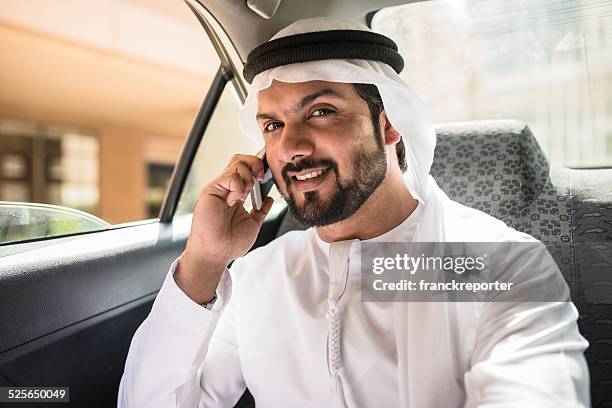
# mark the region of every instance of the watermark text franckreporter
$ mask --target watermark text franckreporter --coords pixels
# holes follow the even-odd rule
[[[488,291],[504,291],[511,290],[514,282],[459,282],[454,280],[449,282],[430,282],[423,280],[418,281],[402,280],[395,282],[388,282],[378,279],[373,282],[373,290],[382,291],[417,291],[467,291],[471,292]]]

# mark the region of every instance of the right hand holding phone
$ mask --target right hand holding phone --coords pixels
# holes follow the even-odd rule
[[[264,174],[263,162],[259,157],[248,155],[234,155],[220,175],[207,184],[202,189],[194,210],[191,231],[185,250],[181,256],[175,275],[175,281],[188,296],[198,303],[204,303],[212,298],[221,275],[226,266],[233,260],[245,254],[254,243],[263,222],[272,205],[273,201],[271,197],[266,197],[260,210],[253,209],[248,213],[243,205],[252,190],[255,180],[262,181]]]

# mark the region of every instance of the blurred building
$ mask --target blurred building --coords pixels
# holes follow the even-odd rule
[[[63,205],[84,210],[113,223],[118,223],[156,217],[170,175],[197,112],[220,62],[203,30],[183,1],[159,0],[55,0],[51,3],[40,0],[0,0],[0,51],[2,58],[0,69],[0,200],[38,202]]]

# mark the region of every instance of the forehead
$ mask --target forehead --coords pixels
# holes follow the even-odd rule
[[[276,107],[294,105],[300,102],[304,97],[316,94],[325,90],[333,91],[325,94],[325,96],[341,99],[351,100],[358,95],[351,84],[325,81],[313,81],[294,83],[283,82],[274,80],[269,87],[261,90],[258,94],[258,103],[259,111],[272,109]]]

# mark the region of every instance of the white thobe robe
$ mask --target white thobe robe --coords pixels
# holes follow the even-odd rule
[[[219,298],[211,311],[191,301],[178,287],[173,280],[174,263],[154,303],[151,313],[136,332],[131,345],[118,397],[119,407],[233,407],[247,386],[259,407],[399,407],[401,402],[415,408],[490,407],[583,407],[589,404],[588,373],[582,352],[589,344],[579,334],[576,323],[577,311],[571,302],[508,305],[499,304],[427,302],[401,304],[402,314],[392,312],[399,305],[382,302],[360,302],[360,240],[327,243],[321,240],[314,229],[304,231],[293,231],[237,260],[223,275],[217,293]],[[403,223],[371,241],[411,242],[422,212],[420,206]],[[330,315],[335,311],[341,326],[337,345],[330,333]],[[397,316],[406,316],[405,331],[397,332]],[[398,371],[398,360],[406,363]]]

